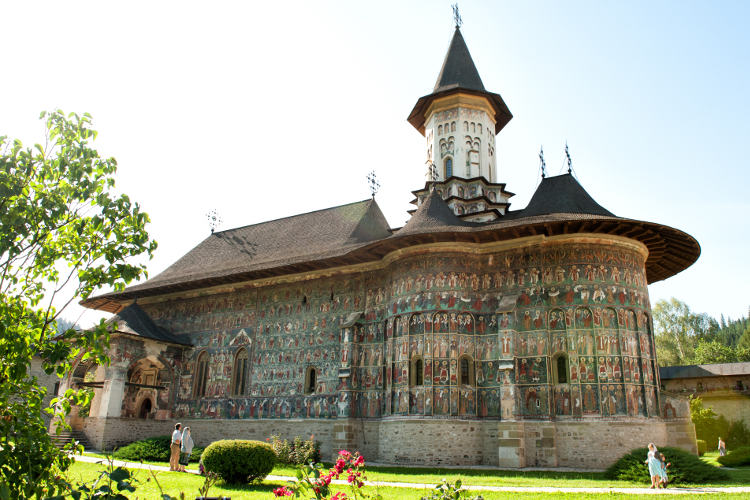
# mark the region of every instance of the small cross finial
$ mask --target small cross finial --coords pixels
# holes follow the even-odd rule
[[[457,4],[452,4],[453,15],[456,28],[460,28],[462,25],[462,19],[459,12],[458,4],[456,3]]]
[[[565,151],[565,152],[567,159],[568,169],[568,173],[571,174],[572,172],[572,160],[570,155],[568,145],[566,140]]]
[[[367,179],[372,198],[374,199],[375,195],[378,191],[380,187],[380,183],[378,182],[376,174],[374,170],[367,175]]]
[[[430,162],[429,165],[428,173],[428,177],[431,182],[434,182],[438,180],[438,173],[437,168],[434,162]]]
[[[222,220],[216,209],[211,209],[206,215],[212,235],[218,226],[220,226],[223,221]]]
[[[546,163],[544,159],[543,146],[542,147],[541,145],[539,154],[540,164],[542,174],[542,178],[546,178]]]

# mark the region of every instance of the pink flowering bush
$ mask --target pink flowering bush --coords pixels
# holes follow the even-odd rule
[[[359,499],[382,500],[380,494],[370,495],[361,490],[365,484],[366,479],[364,467],[364,459],[358,452],[354,454],[342,449],[334,465],[326,473],[322,464],[311,463],[301,466],[296,472],[297,481],[290,481],[288,486],[284,486],[273,490],[274,496],[279,497],[291,496],[309,498],[313,495],[316,500],[355,500]],[[346,480],[350,491],[350,495],[341,491],[333,492],[331,486],[332,481],[342,478]]]

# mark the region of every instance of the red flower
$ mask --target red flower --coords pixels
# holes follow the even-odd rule
[[[364,465],[364,457],[362,456],[358,456],[354,462],[354,463],[355,466],[359,466]]]
[[[293,492],[289,490],[282,486],[272,491],[276,497],[288,496],[292,496]]]

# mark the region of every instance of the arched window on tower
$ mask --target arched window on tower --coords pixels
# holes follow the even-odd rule
[[[452,122],[451,123],[451,132],[455,132],[456,130],[456,122],[454,121]]]
[[[459,376],[458,385],[464,385],[473,386],[475,378],[474,377],[474,362],[470,356],[464,355],[459,360]]]
[[[246,394],[246,383],[248,359],[247,349],[241,348],[238,352],[235,358],[233,376],[234,374],[232,389],[232,394],[239,396]]]
[[[443,127],[444,126],[440,125],[438,127],[438,135],[442,135],[443,133]]]
[[[199,354],[197,360],[194,380],[193,395],[195,398],[205,396],[208,376],[208,354],[204,351]]]
[[[316,391],[317,375],[315,367],[308,367],[306,374],[304,389],[305,394],[314,394]]]
[[[445,177],[446,179],[452,176],[453,174],[453,162],[451,157],[449,157],[444,160],[444,169]]]

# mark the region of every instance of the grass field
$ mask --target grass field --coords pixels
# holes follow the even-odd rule
[[[161,498],[161,492],[157,484],[161,486],[162,492],[179,498],[180,492],[185,493],[185,499],[194,499],[198,494],[198,490],[203,484],[204,478],[197,475],[173,472],[156,472],[156,481],[147,470],[133,470],[137,483],[136,493],[125,493],[131,499],[148,499]],[[640,495],[604,493],[569,493],[501,492],[480,492],[485,500],[538,499],[550,500],[559,498],[566,499],[619,499],[644,498]],[[261,485],[233,486],[220,483],[212,487],[209,493],[212,496],[228,496],[235,500],[274,499],[272,491],[284,483],[276,481],[264,481]],[[378,488],[377,490],[386,500],[418,500],[423,496],[428,494],[428,490],[412,488]],[[102,465],[77,462],[69,469],[69,479],[74,482],[79,481],[92,482],[102,469]],[[722,494],[721,498],[734,499],[747,498],[746,492],[736,494]],[[534,486],[561,486],[557,484],[549,484],[550,478],[540,478]],[[659,494],[659,498],[685,499],[684,495],[669,495],[668,490]],[[445,476],[453,480],[458,476],[456,470]],[[605,487],[615,485],[598,482],[596,486]],[[508,486],[514,485],[509,481],[497,485]],[[368,487],[367,491],[374,492],[376,488]],[[583,483],[575,483],[575,486],[584,487]],[[275,470],[274,475],[282,472]],[[403,475],[399,478],[405,482]],[[343,486],[342,491],[348,491]]]
[[[444,478],[454,481],[459,478],[466,485],[537,487],[584,487],[613,488],[642,487],[645,483],[640,483],[605,479],[602,472],[573,472],[527,471],[472,469],[409,468],[403,467],[381,467],[367,466],[367,476],[370,481],[436,484]],[[731,479],[726,482],[696,485],[680,485],[684,486],[750,486],[750,468],[739,468],[733,470],[727,469]],[[296,469],[291,466],[277,465],[271,474],[282,476],[294,476]],[[717,467],[716,457],[710,454],[703,460]],[[163,462],[143,462],[163,466],[169,465]],[[189,468],[197,468],[192,463]],[[103,455],[86,454],[104,457]]]

